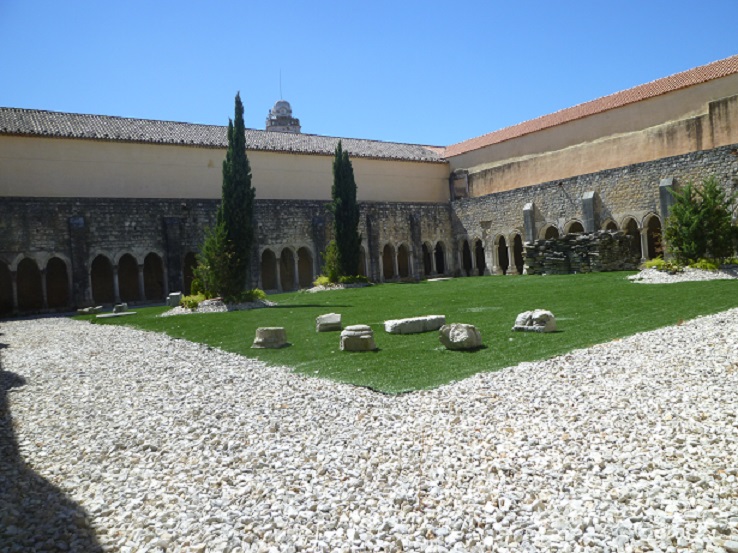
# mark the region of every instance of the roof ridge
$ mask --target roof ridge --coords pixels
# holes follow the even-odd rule
[[[475,137],[455,143],[446,147],[444,157],[450,157],[478,149],[548,128],[651,98],[730,75],[738,73],[738,54],[660,78],[546,114]],[[465,144],[469,144],[468,148],[461,148]]]

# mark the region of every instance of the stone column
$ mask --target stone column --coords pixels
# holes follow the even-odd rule
[[[12,298],[13,312],[18,312],[18,300],[17,277],[17,271],[11,271]]]
[[[168,276],[169,276],[168,271],[168,267],[165,265],[163,269],[163,288],[164,298],[161,299],[166,299],[170,292],[170,286]],[[182,281],[182,272],[183,271],[179,270],[180,276],[179,280]],[[178,290],[183,290],[180,281],[180,286],[177,287]]]
[[[145,301],[146,299],[145,289],[144,272],[144,265],[139,263],[138,268],[138,286],[139,292],[138,296],[140,301]]]
[[[296,251],[293,257],[294,264],[293,279],[293,284],[294,290],[299,290],[299,255]]]
[[[641,263],[647,262],[648,258],[648,228],[639,228],[641,244]]]
[[[514,247],[514,241],[512,241],[507,245],[508,253],[508,268],[507,275],[518,275],[519,273],[515,264]]]
[[[398,248],[394,248],[394,255],[392,260],[393,264],[393,279],[395,279],[399,278],[398,261]]]
[[[276,280],[277,290],[278,292],[282,292],[281,277],[281,267],[280,269],[281,261],[281,257],[276,257]]]
[[[116,264],[113,268],[113,273],[114,303],[118,304],[121,303],[120,297],[119,286],[118,266]]]
[[[435,276],[438,274],[437,271],[436,259],[435,252],[435,248],[434,248],[430,250],[431,266],[431,275],[429,276]]]
[[[48,300],[47,287],[46,272],[46,268],[45,270],[40,271],[41,275],[42,299],[42,309],[48,309]]]

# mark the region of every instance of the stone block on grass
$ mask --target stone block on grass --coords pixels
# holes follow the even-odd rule
[[[251,348],[258,349],[277,349],[285,347],[289,345],[286,338],[286,332],[284,327],[260,327],[256,329],[255,338]]]
[[[443,325],[439,330],[439,340],[448,350],[472,350],[480,348],[482,345],[481,334],[475,326],[470,324],[457,323],[453,323],[448,325]]]
[[[377,349],[376,345],[374,341],[373,332],[370,326],[366,325],[353,325],[347,327],[341,332],[340,347],[341,351],[373,351]]]
[[[517,316],[512,330],[517,331],[527,331],[549,333],[557,330],[555,317],[550,311],[539,309],[523,312]]]
[[[388,320],[384,322],[385,331],[391,334],[413,334],[439,330],[446,322],[444,315],[430,315],[403,319]]]
[[[340,314],[332,313],[321,315],[316,318],[316,331],[319,332],[342,331],[342,320]]]

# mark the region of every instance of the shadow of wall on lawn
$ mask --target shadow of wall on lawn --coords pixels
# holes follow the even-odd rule
[[[65,496],[61,490],[33,471],[21,457],[10,411],[8,395],[15,388],[23,386],[26,382],[23,377],[12,372],[5,371],[0,357],[0,551],[11,553],[33,551],[62,551],[86,553],[102,553],[103,549],[98,542],[88,516],[83,508]],[[8,346],[2,343],[0,350]]]

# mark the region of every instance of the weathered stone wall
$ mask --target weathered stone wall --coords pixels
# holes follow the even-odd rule
[[[517,233],[527,239],[537,239],[542,230],[549,225],[555,226],[559,234],[564,234],[567,225],[575,221],[585,223],[586,216],[583,199],[588,192],[595,192],[597,198],[592,229],[584,228],[588,231],[600,229],[611,219],[619,230],[627,218],[633,217],[641,227],[648,214],[656,214],[662,219],[659,188],[663,179],[673,179],[676,186],[692,181],[696,183],[709,176],[714,176],[731,191],[738,183],[738,145],[732,145],[604,171],[473,198],[465,198],[451,202],[455,238],[479,236],[490,242],[497,236],[509,237]],[[524,210],[529,203],[532,211],[532,228],[525,228]]]
[[[525,273],[530,275],[543,274],[562,274],[632,270],[636,270],[640,262],[640,245],[635,242],[638,238],[619,232],[599,231],[594,233],[580,234],[568,234],[561,238],[550,240],[537,240],[525,244]]]
[[[107,257],[115,268],[122,255],[130,254],[142,265],[147,254],[154,253],[162,259],[168,290],[182,290],[185,256],[198,251],[207,228],[214,223],[219,200],[55,198],[12,198],[3,198],[0,204],[0,267],[14,279],[19,261],[31,258],[43,275],[49,260],[55,256],[66,263],[70,285],[70,306],[89,306],[93,300],[90,284],[91,263],[99,254]],[[412,276],[420,277],[418,262],[422,243],[448,240],[451,235],[449,204],[368,202],[360,204],[360,230],[367,259],[368,275],[372,280],[381,280],[381,250],[387,243],[396,248],[401,244],[408,246],[413,263]],[[252,284],[260,285],[261,254],[269,248],[278,258],[286,247],[294,257],[301,248],[307,248],[312,259],[312,276],[320,274],[321,254],[332,237],[332,219],[327,202],[303,200],[256,200],[255,205],[255,240],[252,262]],[[8,277],[0,276],[0,287],[9,288]],[[3,297],[13,297],[10,291],[2,290]]]

